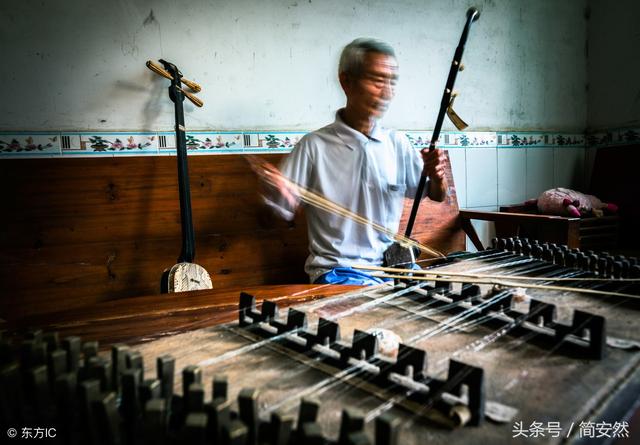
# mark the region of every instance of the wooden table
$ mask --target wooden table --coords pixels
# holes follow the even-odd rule
[[[63,312],[56,312],[5,322],[2,328],[10,332],[21,331],[28,329],[41,329],[45,331],[56,331],[61,338],[72,335],[82,336],[83,341],[98,340],[102,349],[116,343],[136,344],[150,341],[163,337],[232,321],[238,318],[237,311],[240,291],[254,295],[258,301],[269,299],[277,301],[280,307],[287,307],[347,292],[360,286],[295,284],[297,285],[270,285],[237,287],[220,290],[209,290],[126,298],[99,303]]]
[[[210,327],[235,320],[240,291],[254,294],[258,301],[269,299],[277,301],[280,307],[304,304],[357,289],[357,286],[305,285],[240,286],[228,289],[121,299],[92,305],[71,311],[54,313],[5,323],[4,329],[19,331],[31,327],[58,332],[60,336],[79,335],[84,341],[99,340],[102,350],[115,343],[139,344],[136,350],[143,354],[146,375],[152,375],[156,357],[169,353],[176,356],[176,369],[220,356],[249,341],[222,326]],[[516,419],[528,425],[533,421],[559,421],[565,428],[570,422],[594,419],[616,421],[626,419],[640,388],[640,371],[637,354],[610,350],[607,357],[600,361],[578,360],[558,354],[547,354],[535,345],[522,345],[512,349],[511,339],[503,338],[494,347],[465,356],[465,362],[482,367],[486,372],[487,398],[520,409]],[[252,362],[243,358],[219,365],[203,367],[203,380],[210,381],[213,374],[225,371],[230,377],[231,399],[243,387],[256,386],[264,389],[262,397],[285,398],[278,391],[298,392],[325,377],[316,375],[314,370],[308,370],[310,380],[287,381],[276,385],[275,379],[286,380],[287,376],[278,375],[272,369],[288,369],[288,362],[268,348],[252,354]],[[403,443],[412,444],[424,443],[425,438],[436,444],[469,443],[479,440],[489,443],[512,443],[512,423],[498,425],[488,422],[478,428],[462,428],[452,432],[422,421],[402,431]],[[338,413],[343,406],[356,406],[363,401],[365,411],[377,407],[382,402],[350,388],[337,387],[333,392],[324,396],[327,413]],[[466,344],[472,339],[471,333],[457,332],[450,339],[433,337],[415,345],[428,351],[431,363],[436,364],[449,354],[448,342],[461,341]],[[374,316],[387,316],[400,308],[379,307],[374,311],[368,311],[341,318],[341,329],[348,334],[355,328],[365,329]],[[632,308],[615,307],[626,321],[616,323],[620,332],[630,332],[629,337],[637,338]],[[337,415],[327,418],[324,431],[335,433]],[[411,323],[394,328],[401,336],[412,329]],[[533,444],[558,442],[548,438],[521,441]],[[521,382],[507,391],[502,389],[506,382],[515,380]],[[637,428],[632,424],[631,439],[637,439]],[[278,364],[279,368],[268,368],[266,362]],[[590,305],[598,305],[598,300],[585,301]],[[357,297],[348,304],[358,305]],[[413,304],[402,299],[403,306]],[[572,443],[581,443],[574,435]],[[393,409],[400,416],[405,411]],[[290,371],[297,371],[293,362]],[[257,384],[267,381],[270,385]],[[327,301],[330,305],[341,304]]]

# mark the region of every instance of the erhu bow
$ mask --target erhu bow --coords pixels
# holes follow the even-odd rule
[[[435,149],[444,118],[445,112],[460,131],[467,127],[466,123],[454,112],[452,107],[456,94],[452,93],[458,71],[462,70],[461,60],[469,32],[472,23],[478,20],[480,13],[476,7],[470,7],[466,14],[466,22],[458,45],[456,49],[448,76],[436,122],[429,147],[425,150],[431,150]],[[416,257],[420,254],[411,247],[407,247],[395,242],[384,252],[384,261],[385,265],[390,266],[403,265],[410,268],[415,263]],[[421,199],[423,197],[427,176],[423,170],[414,200],[412,208],[405,232],[405,237],[409,238],[411,234]]]

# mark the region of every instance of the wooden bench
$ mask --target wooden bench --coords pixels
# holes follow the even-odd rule
[[[566,245],[571,248],[602,250],[614,248],[618,245],[619,216],[611,216],[582,218],[542,215],[534,212],[523,206],[501,206],[499,212],[488,212],[468,210],[460,210],[460,217],[469,220],[482,220],[494,222],[495,226],[496,238],[506,238],[515,236]],[[475,247],[481,251],[484,247],[479,238],[470,237]]]

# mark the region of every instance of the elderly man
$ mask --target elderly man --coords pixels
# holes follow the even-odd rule
[[[361,38],[353,41],[343,49],[339,64],[339,80],[347,99],[346,106],[338,111],[334,122],[305,136],[280,165],[280,171],[285,178],[395,233],[398,231],[403,205],[403,197],[414,197],[423,169],[430,181],[430,186],[426,187],[430,199],[442,201],[446,193],[442,150],[417,152],[403,134],[380,127],[378,121],[387,109],[394,95],[398,74],[398,66],[394,51],[388,44],[377,40]],[[351,268],[355,265],[382,265],[384,251],[394,242],[389,236],[377,230],[374,225],[362,225],[348,218],[317,207],[307,206],[305,210],[308,225],[309,253],[304,269],[314,283],[367,284],[381,283],[380,279]],[[275,187],[281,192],[266,199],[284,218],[292,219],[300,200],[283,181]]]

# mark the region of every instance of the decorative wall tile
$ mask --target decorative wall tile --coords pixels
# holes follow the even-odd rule
[[[244,132],[243,135],[243,140],[245,149],[259,148],[260,147],[259,142],[259,133],[255,132]]]
[[[496,147],[496,132],[441,132],[437,143],[437,147],[444,148],[460,148],[483,147]],[[424,148],[429,146],[433,133],[429,131],[405,131],[405,134],[415,148]]]
[[[622,145],[636,142],[640,141],[640,128],[628,128],[626,129],[616,129],[612,131],[612,137],[614,145]]]
[[[584,134],[570,133],[569,134],[563,133],[559,134],[557,133],[552,135],[552,140],[550,145],[557,147],[578,148],[584,148],[586,143]]]
[[[70,145],[62,151],[66,155],[85,155],[89,154],[94,155],[104,155],[111,156],[115,154],[122,155],[153,155],[158,154],[158,138],[156,133],[136,133],[132,132],[120,133],[97,133],[77,133],[74,138],[72,134],[63,134],[69,137],[70,141]]]
[[[635,143],[640,142],[640,128],[628,128],[626,129],[620,129],[616,131],[617,138],[615,139],[622,144],[629,143]]]
[[[52,154],[74,155],[167,154],[175,153],[175,132],[63,132],[59,135],[55,133],[31,132],[1,132],[0,156],[22,153],[30,153],[48,156]],[[640,128],[626,128],[587,135],[549,132],[471,132],[443,131],[437,145],[442,148],[457,149],[492,147],[507,148],[548,147],[579,148],[587,145],[591,147],[623,144],[640,140]],[[250,131],[240,132],[192,131],[187,133],[187,144],[190,150],[199,153],[217,154],[232,153],[242,151],[267,151],[288,152],[307,133],[298,131]],[[423,148],[429,146],[432,131],[403,131],[416,148]]]
[[[586,137],[586,143],[587,147],[594,148],[604,147],[608,146],[613,145],[613,134],[610,130],[606,132],[601,132],[588,134]]]
[[[497,132],[497,146],[500,148],[524,148],[532,146],[538,146],[540,147],[552,145],[552,137],[549,133],[539,132]]]
[[[429,147],[433,132],[429,131],[404,131],[405,134],[409,140],[412,145],[416,148],[423,149],[421,148]]]
[[[564,146],[571,147],[584,147],[585,143],[585,138],[583,134],[569,133],[539,132],[497,132],[497,145],[501,148],[515,148],[538,147],[560,147]]]
[[[444,148],[477,148],[496,147],[497,141],[497,136],[495,132],[445,132],[441,134],[438,145]]]
[[[61,135],[61,150],[63,155],[72,154],[81,150],[81,138],[79,134],[75,133],[64,133],[64,131]]]
[[[187,132],[186,137],[186,142],[187,150],[200,154],[222,152],[230,153],[241,152],[243,148],[243,134],[238,132],[234,133],[228,132]]]
[[[610,146],[630,144],[640,142],[640,128],[622,128],[620,129],[615,129],[587,134],[586,139],[586,146],[593,148],[598,148]]]
[[[4,133],[0,134],[0,155],[12,156],[53,155],[61,155],[60,134],[56,133],[17,133]]]
[[[157,132],[158,144],[158,150],[159,154],[164,155],[176,155],[176,141],[175,132]]]
[[[527,145],[528,144],[534,145],[540,143],[537,138],[530,135],[519,133],[497,132],[497,148],[516,148],[525,147],[526,145],[521,144],[521,141],[529,136],[532,138],[527,141]]]
[[[306,133],[304,132],[274,132],[270,133],[258,133],[258,147],[249,147],[252,149],[257,148],[261,150],[269,151],[290,152],[293,148]]]

